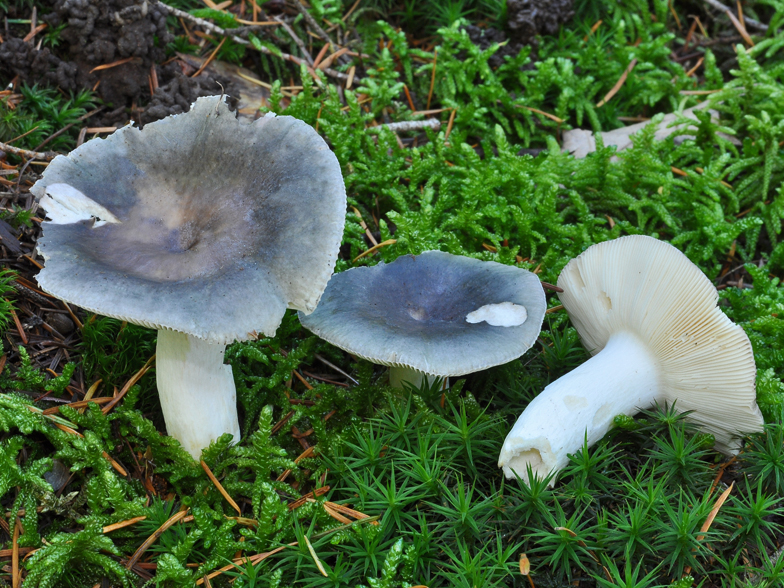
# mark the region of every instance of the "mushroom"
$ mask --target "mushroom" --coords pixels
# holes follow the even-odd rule
[[[255,337],[257,331],[273,337],[287,308],[310,312],[315,308],[333,270],[343,233],[346,199],[339,163],[324,141],[308,125],[292,117],[269,114],[250,124],[240,123],[222,99],[215,96],[197,99],[189,112],[146,125],[143,130],[127,125],[106,139],[87,142],[68,155],[55,158],[32,189],[51,220],[42,224],[44,235],[37,243],[46,265],[37,278],[43,290],[89,311],[157,329],[157,385],[167,429],[195,459],[210,442],[227,432],[239,439],[235,386],[230,366],[223,365],[225,344]]]
[[[750,342],[742,328],[732,323],[717,306],[718,294],[710,280],[675,247],[647,236],[629,236],[594,245],[567,264],[559,277],[560,298],[592,359],[550,384],[528,405],[506,438],[498,461],[507,477],[527,477],[527,467],[540,476],[561,470],[568,462],[568,454],[578,451],[586,439],[591,446],[611,428],[615,415],[631,416],[658,403],[674,404],[679,411],[693,411],[687,418],[715,437],[717,449],[730,454],[739,448],[738,434],[762,430],[763,418],[756,403],[755,384],[756,369]]]
[[[540,331],[546,307],[544,292],[539,280],[534,274],[523,269],[435,251],[430,251],[417,255],[405,255],[388,264],[355,268],[333,275],[316,310],[308,316],[300,312],[300,320],[304,326],[333,345],[375,363],[390,366],[390,383],[399,388],[405,380],[418,387],[424,375],[442,377],[459,376],[508,362],[522,355],[535,341]]]

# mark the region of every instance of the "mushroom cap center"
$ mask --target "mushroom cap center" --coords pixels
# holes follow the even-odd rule
[[[139,189],[137,203],[120,216],[122,222],[83,228],[84,247],[98,262],[115,270],[149,280],[164,282],[207,277],[217,275],[243,258],[256,253],[263,244],[263,235],[270,236],[270,229],[261,217],[251,212],[260,205],[258,194],[252,201],[240,193],[229,189],[222,192],[187,184],[183,186],[159,185],[155,191]]]

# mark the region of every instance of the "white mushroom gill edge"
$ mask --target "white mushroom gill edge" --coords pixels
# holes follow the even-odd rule
[[[474,324],[486,321],[490,326],[511,327],[522,325],[527,319],[527,309],[523,306],[508,301],[500,303],[485,305],[471,312],[466,315],[466,322]]]
[[[45,194],[41,200],[41,205],[46,211],[46,215],[54,224],[70,224],[93,218],[97,220],[93,227],[101,226],[107,223],[121,223],[119,219],[107,209],[90,198],[74,187],[64,183],[57,183],[46,186]]]
[[[612,426],[614,417],[620,414],[632,415],[665,400],[656,357],[642,341],[631,333],[621,331],[611,336],[603,350],[585,363],[549,385],[528,406],[519,418],[503,444],[498,463],[508,478],[519,477],[527,481],[527,466],[540,478],[564,468],[568,462],[568,455],[583,446],[586,437],[589,446],[601,439]],[[555,483],[555,475],[550,484]]]
[[[169,330],[159,330],[156,351],[156,371],[157,385],[164,418],[168,434],[177,439],[189,454],[198,460],[203,449],[223,434],[230,433],[237,443],[240,438],[235,386],[231,366],[223,364],[225,345],[212,343],[186,334]]]

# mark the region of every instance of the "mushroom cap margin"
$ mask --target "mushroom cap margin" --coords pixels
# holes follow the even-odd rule
[[[91,140],[69,154],[55,158],[31,191],[41,200],[48,185],[63,183],[73,186],[117,216],[122,224],[97,227],[90,220],[67,224],[45,223],[39,249],[47,263],[37,279],[46,292],[96,313],[151,327],[180,331],[218,344],[248,339],[252,330],[273,336],[287,307],[312,312],[332,273],[343,234],[346,198],[339,162],[324,141],[309,125],[292,117],[268,115],[248,124],[241,123],[222,100],[215,96],[197,99],[189,112],[151,123],[141,129],[128,125],[104,139]],[[181,241],[192,226],[201,224],[202,238],[223,231],[216,244],[195,267],[194,275],[183,275],[191,269],[181,251],[167,251],[173,230]],[[152,242],[170,258],[166,270],[174,273],[174,278],[154,279],[135,274],[154,263],[144,249]],[[175,202],[187,206],[178,219],[156,217],[156,206],[171,207]],[[102,234],[114,235],[121,229],[140,246],[111,246],[117,239],[101,240]],[[235,237],[240,228],[251,234],[251,240],[243,244]],[[209,226],[213,214],[219,227]]]

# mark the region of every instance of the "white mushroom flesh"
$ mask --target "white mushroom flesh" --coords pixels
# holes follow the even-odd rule
[[[471,312],[466,315],[466,322],[474,324],[482,322],[487,322],[490,326],[513,327],[521,325],[527,320],[528,315],[525,307],[511,302],[502,302],[504,303],[491,304],[485,305]]]
[[[91,219],[96,219],[95,227],[108,223],[120,223],[119,219],[106,208],[93,200],[77,189],[65,183],[57,183],[46,186],[45,196],[41,200],[41,205],[46,211],[47,217],[57,224],[69,224]]]

